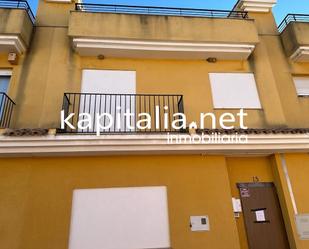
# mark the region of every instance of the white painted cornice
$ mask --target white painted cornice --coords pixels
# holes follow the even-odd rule
[[[240,0],[236,6],[236,9],[239,9],[244,11],[253,12],[262,12],[266,13],[271,11],[272,8],[276,5],[277,1],[278,0]]]
[[[302,46],[300,47],[292,54],[290,58],[292,61],[299,62],[309,62],[309,46]]]
[[[309,134],[277,134],[267,135],[248,135],[248,144],[229,144],[223,143],[219,144],[168,144],[167,139],[167,135],[104,135],[100,136],[90,135],[51,135],[39,137],[12,137],[0,136],[0,157],[36,157],[59,156],[118,155],[157,155],[180,154],[198,154],[237,155],[260,155],[258,154],[269,155],[274,153],[297,152],[309,152]]]
[[[210,57],[214,57],[218,59],[231,60],[246,60],[254,50],[255,45],[251,44],[237,44],[233,43],[229,44],[223,43],[201,43],[164,41],[121,40],[111,39],[78,38],[73,38],[73,47],[81,56],[96,56],[100,54],[104,55],[106,57],[149,58],[166,59],[206,59]]]
[[[19,36],[15,35],[0,35],[0,51],[9,53],[10,52],[14,52],[20,54],[21,54],[26,51],[26,47],[24,43],[20,38]]]

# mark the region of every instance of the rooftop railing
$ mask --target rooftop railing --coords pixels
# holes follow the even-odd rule
[[[248,19],[248,12],[242,11],[213,10],[209,9],[183,8],[162,7],[144,6],[138,6],[118,5],[100,4],[80,3],[76,3],[75,8],[77,11],[94,12],[110,13],[129,14],[152,15],[175,16],[197,17],[220,18]]]
[[[180,132],[180,129],[174,129],[171,123],[179,118],[179,113],[184,113],[183,95],[164,95],[142,94],[111,94],[89,93],[65,93],[64,95],[62,108],[65,119],[69,117],[70,126],[67,124],[57,131],[60,133],[76,133],[83,134],[96,133],[97,129],[96,123],[97,115],[102,115],[99,121],[101,126],[106,128],[100,129],[100,133],[104,134],[123,133],[151,133]],[[151,117],[149,128],[144,121],[140,126],[136,124],[142,119],[145,119],[145,113]],[[140,129],[142,125],[144,128]]]
[[[283,20],[278,27],[278,31],[281,33],[287,27],[289,23],[294,22],[309,22],[309,14],[288,14]]]
[[[35,17],[27,1],[25,0],[0,0],[0,8],[13,9],[23,9],[27,11],[28,15],[34,25],[35,21]]]
[[[13,100],[5,93],[4,92],[0,92],[0,128],[8,128],[10,125],[11,118],[13,111],[14,106],[15,104]]]

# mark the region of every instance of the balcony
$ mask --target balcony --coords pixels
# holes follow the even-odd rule
[[[27,2],[27,1],[1,0],[0,1],[0,53],[5,53],[14,52],[20,54],[26,51],[29,45],[31,38],[34,24],[35,20],[34,16]]]
[[[285,51],[287,55],[292,61],[297,62],[309,62],[309,15],[297,14],[288,14],[278,27],[279,32],[281,32],[281,37],[284,47]]]
[[[0,128],[9,128],[12,114],[13,113],[13,109],[15,104],[13,100],[3,92],[0,92]]]
[[[58,130],[59,133],[68,133],[89,134],[97,132],[97,127],[95,121],[98,115],[108,114],[101,117],[99,121],[102,126],[107,128],[100,129],[100,134],[135,133],[152,133],[179,132],[183,129],[176,129],[172,128],[172,122],[180,117],[173,114],[184,113],[183,95],[179,95],[128,94],[110,94],[88,93],[65,93],[64,96],[62,109],[64,114],[64,119],[69,118],[70,124],[65,126]],[[139,127],[137,124],[141,119],[145,119],[146,115],[138,116],[144,113],[149,114],[150,119],[148,128],[146,122],[142,122]],[[176,126],[181,126],[181,121]]]
[[[69,35],[72,39],[73,49],[82,56],[94,56],[103,55],[107,57],[138,58],[163,59],[206,59],[210,57],[214,57],[224,60],[246,60],[252,52],[259,41],[257,31],[253,20],[249,19],[247,11],[233,11],[198,9],[153,7],[97,4],[76,4],[75,11],[71,11],[69,23]]]

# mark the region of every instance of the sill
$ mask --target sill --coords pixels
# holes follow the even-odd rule
[[[245,110],[249,110],[252,111],[250,110],[259,111],[263,111],[263,108],[244,108],[238,107],[240,108],[233,108],[223,107],[221,108],[213,108],[215,111],[224,110],[239,111],[241,109]]]

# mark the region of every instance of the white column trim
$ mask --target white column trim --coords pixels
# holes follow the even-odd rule
[[[270,12],[272,8],[276,5],[277,1],[278,0],[241,0],[237,3],[236,8],[244,11],[253,12],[260,12],[265,13]]]
[[[292,204],[295,216],[296,215],[298,214],[298,211],[294,194],[291,182],[289,175],[286,161],[285,156],[284,154],[280,154],[280,156],[282,167],[285,177],[287,183],[288,189]]]

